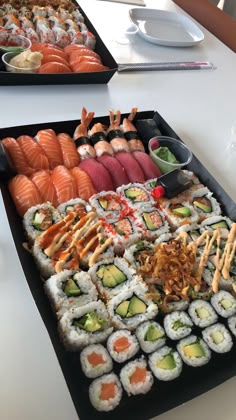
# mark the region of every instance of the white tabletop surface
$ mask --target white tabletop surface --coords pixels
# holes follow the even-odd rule
[[[201,44],[193,48],[170,48],[149,44],[137,35],[132,45],[125,45],[117,43],[123,25],[128,25],[128,11],[132,6],[89,0],[81,0],[81,5],[110,50],[117,62],[202,60],[213,62],[217,69],[213,71],[203,71],[145,72],[125,74],[115,74],[108,85],[0,87],[1,108],[0,127],[6,127],[44,122],[79,119],[82,106],[95,112],[97,116],[107,115],[109,109],[119,109],[123,112],[129,112],[133,106],[137,106],[140,111],[157,110],[182,139],[190,146],[192,150],[231,196],[236,199],[235,181],[236,173],[236,150],[229,146],[233,139],[232,127],[236,125],[236,86],[235,81],[236,55],[202,27],[206,39]],[[0,195],[0,335],[1,339],[0,354],[0,420],[77,420],[77,415],[46,329],[42,321],[25,279],[13,242],[7,220],[3,203]],[[219,420],[236,420],[235,399],[235,377],[220,386],[188,403],[158,417],[161,420],[197,420],[206,416],[210,419]],[[183,13],[171,0],[146,0],[147,6]]]

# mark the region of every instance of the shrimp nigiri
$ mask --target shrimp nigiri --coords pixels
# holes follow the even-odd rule
[[[116,115],[113,111],[109,111],[110,117],[110,125],[108,129],[108,138],[112,147],[114,152],[116,153],[118,152],[125,151],[129,152],[129,146],[127,141],[124,136],[124,134],[120,128],[121,116],[121,112],[117,110]]]
[[[133,124],[132,122],[137,112],[137,108],[132,108],[131,112],[128,118],[124,118],[123,123],[123,130],[125,134],[125,138],[127,139],[129,147],[129,151],[140,151],[144,152],[145,151],[144,146],[138,134],[137,130]]]
[[[83,107],[81,115],[81,123],[77,126],[73,135],[73,138],[75,142],[76,148],[77,146],[77,151],[82,161],[83,160],[89,158],[95,158],[96,154],[95,149],[94,149],[88,136],[88,127],[92,120],[94,116],[94,112],[87,112],[86,108]]]
[[[97,158],[105,154],[113,155],[113,149],[108,140],[106,136],[105,126],[104,125],[100,123],[95,123],[89,133],[91,141],[93,143]]]

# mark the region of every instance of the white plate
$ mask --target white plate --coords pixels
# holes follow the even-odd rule
[[[129,10],[130,17],[133,23],[137,25],[139,29],[139,35],[146,40],[152,43],[168,46],[183,47],[192,46],[200,42],[204,39],[204,35],[200,29],[192,20],[185,16],[178,13],[161,10],[144,8],[146,9],[134,8]]]

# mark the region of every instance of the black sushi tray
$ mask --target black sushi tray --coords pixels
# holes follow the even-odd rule
[[[107,84],[116,72],[118,68],[118,65],[98,34],[91,22],[83,11],[80,6],[79,9],[84,17],[84,21],[87,27],[96,37],[96,45],[95,52],[99,54],[102,60],[103,64],[109,68],[108,70],[98,72],[82,73],[47,74],[39,74],[11,73],[6,71],[0,57],[0,86],[35,85],[56,85],[79,84]],[[78,7],[77,2],[76,5]]]
[[[17,214],[14,205],[7,188],[7,179],[12,173],[2,150],[0,148],[0,186],[7,215],[17,251],[31,292],[50,337],[78,415],[81,420],[89,420],[95,418],[101,419],[118,420],[125,418],[132,420],[142,420],[149,419],[180,405],[212,389],[234,376],[236,372],[236,349],[235,344],[229,353],[222,355],[214,354],[208,364],[200,368],[191,368],[185,365],[179,378],[169,382],[162,382],[155,380],[152,389],[145,395],[127,397],[124,392],[119,406],[114,410],[107,413],[102,413],[94,410],[89,401],[88,392],[89,382],[81,371],[78,352],[67,352],[60,340],[57,330],[57,322],[43,289],[42,281],[34,263],[32,256],[23,248],[22,244],[25,240],[21,219]],[[182,141],[157,111],[144,111],[137,114],[134,122],[145,145],[147,151],[148,140],[152,137],[160,134],[173,137]],[[197,158],[193,155],[193,161],[185,168],[194,172],[206,186],[210,189],[221,204],[224,214],[236,221],[236,205],[232,200]],[[0,129],[0,139],[10,136],[15,138],[23,134],[34,136],[39,129],[52,128],[57,133],[64,131],[71,135],[79,121],[65,121],[6,128]],[[94,122],[110,123],[107,116],[95,118]],[[119,372],[119,368],[116,364],[114,372]]]

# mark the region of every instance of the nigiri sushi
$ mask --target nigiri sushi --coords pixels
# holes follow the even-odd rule
[[[116,157],[123,167],[129,179],[129,182],[137,182],[144,183],[145,181],[145,177],[143,171],[141,167],[137,161],[130,152],[121,152],[116,154]]]
[[[111,145],[115,153],[123,151],[125,151],[129,152],[129,146],[127,140],[126,140],[122,131],[120,128],[121,116],[121,112],[119,111],[118,110],[115,114],[113,111],[109,111],[110,117],[110,125],[108,129],[108,133],[107,135]]]
[[[41,130],[37,132],[35,138],[40,145],[43,149],[48,158],[50,169],[52,169],[57,166],[63,164],[63,159],[61,150],[59,142],[55,133],[54,130],[50,129],[44,129],[46,130]]]
[[[97,159],[100,163],[102,163],[109,173],[113,183],[115,189],[120,186],[123,185],[127,184],[130,182],[125,170],[117,158],[106,154],[103,155]]]
[[[94,186],[97,191],[98,192],[105,190],[104,191],[114,190],[114,187],[109,173],[105,167],[95,159],[86,159],[81,162],[79,167],[87,173],[90,177]]]
[[[88,201],[91,196],[96,193],[96,189],[95,189],[90,176],[85,171],[78,167],[73,167],[75,168],[71,169],[71,173],[75,181],[77,187],[78,197],[82,198],[83,200]]]
[[[143,152],[145,151],[144,146],[139,136],[136,128],[133,124],[132,122],[136,114],[137,110],[137,108],[132,108],[131,112],[128,118],[124,118],[123,123],[123,128],[125,135],[125,137],[128,141],[129,150],[132,151],[136,151],[138,150]]]
[[[38,171],[31,175],[30,179],[31,179],[37,188],[39,190],[43,200],[44,203],[48,202],[52,203],[56,208],[58,204],[56,190],[52,182],[50,171],[46,170],[40,170],[42,171]]]
[[[75,181],[69,170],[64,166],[60,165],[53,169],[52,174],[52,181],[56,191],[57,199],[58,203],[60,204],[78,196],[78,194]]]
[[[30,166],[28,164],[19,144],[17,142],[13,137],[7,137],[2,140],[2,144],[9,154],[17,173],[19,174],[28,175],[32,174],[35,170]]]
[[[96,153],[94,148],[92,145],[90,140],[88,136],[88,127],[92,120],[94,116],[94,112],[87,112],[86,108],[82,108],[81,118],[81,122],[76,128],[73,135],[73,138],[75,142],[76,148],[77,146],[77,151],[81,159],[81,160],[89,158],[94,158],[96,157]]]
[[[108,140],[106,137],[105,126],[100,123],[95,123],[89,132],[89,135],[92,142],[93,143],[97,158],[105,154],[113,155],[114,154],[112,146],[110,145]]]
[[[24,155],[28,165],[36,170],[47,169],[49,169],[49,162],[47,157],[44,151],[41,147],[35,140],[35,139],[27,135],[22,135],[17,138],[17,142],[19,145]]]
[[[76,145],[72,139],[68,134],[64,133],[57,134],[57,138],[61,148],[63,160],[63,163],[66,168],[72,168],[79,165],[80,161],[80,159],[76,149]]]
[[[42,204],[43,200],[40,193],[35,185],[27,176],[19,174],[14,177],[9,181],[8,186],[11,195],[19,215],[23,217],[25,213],[29,208],[38,204]]]
[[[160,177],[161,175],[160,169],[159,169],[157,165],[155,165],[149,155],[141,151],[134,151],[132,154],[133,156],[139,164],[142,169],[143,172],[146,180],[147,180]]]

